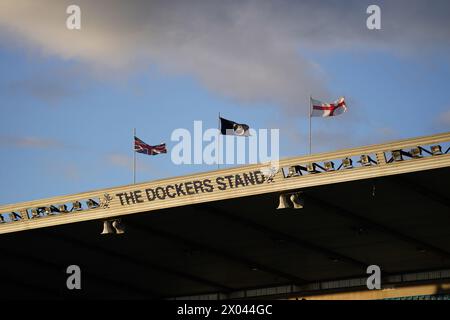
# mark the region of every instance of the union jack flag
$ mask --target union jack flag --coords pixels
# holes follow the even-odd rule
[[[163,153],[167,153],[166,143],[154,146],[151,146],[147,144],[135,136],[134,139],[135,143],[134,144],[134,151],[136,152],[145,154],[150,155],[155,155]]]

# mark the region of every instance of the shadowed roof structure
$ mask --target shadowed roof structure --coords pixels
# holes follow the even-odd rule
[[[450,279],[450,239],[450,155],[448,151],[450,133],[438,135],[334,152],[282,160],[268,177],[264,164],[247,166],[155,181],[146,183],[33,201],[0,207],[3,222],[0,226],[1,273],[3,277],[0,292],[1,298],[64,298],[73,296],[87,298],[135,298],[170,299],[183,297],[212,298],[290,297],[365,286],[368,265],[379,265],[385,283],[401,283],[418,280]],[[79,265],[82,273],[82,291],[69,291],[66,286],[68,265]],[[125,228],[125,234],[101,235],[103,221],[120,218]],[[280,195],[298,194],[303,207],[278,209]]]

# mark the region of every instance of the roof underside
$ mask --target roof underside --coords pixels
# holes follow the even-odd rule
[[[250,288],[259,288],[290,284],[301,284],[327,280],[366,276],[366,267],[372,264],[380,265],[383,274],[403,273],[450,267],[450,202],[447,194],[450,189],[450,167],[381,178],[328,185],[303,189],[304,209],[276,210],[279,194],[267,194],[167,209],[125,216],[122,221],[126,228],[124,235],[101,235],[102,221],[91,221],[0,235],[1,275],[0,298],[54,298],[74,295],[90,298],[163,298],[221,292],[225,293]],[[66,289],[66,267],[73,264],[81,266],[82,275],[82,290],[75,293]]]

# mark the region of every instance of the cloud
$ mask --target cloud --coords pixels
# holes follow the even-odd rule
[[[444,111],[438,115],[437,120],[436,118],[436,123],[440,125],[447,126],[445,127],[450,127],[450,107],[449,110],[445,111]]]
[[[53,104],[70,95],[70,91],[68,89],[63,83],[56,81],[46,81],[49,79],[43,79],[30,78],[26,79],[13,81],[5,85],[4,88],[8,93],[17,96],[22,96],[27,95],[50,104]]]
[[[261,0],[235,1],[122,1],[116,0],[100,1],[76,1],[81,8],[82,26],[80,31],[70,31],[64,26],[67,16],[65,9],[74,1],[50,1],[3,0],[0,4],[0,25],[10,41],[13,37],[17,44],[40,49],[43,54],[55,55],[65,59],[81,61],[91,66],[97,74],[116,74],[123,77],[125,70],[149,70],[153,64],[167,73],[190,75],[212,91],[242,103],[273,103],[289,113],[293,112],[299,103],[311,94],[325,99],[332,98],[329,93],[326,74],[314,60],[315,53],[330,53],[355,50],[383,50],[397,54],[408,54],[426,51],[428,47],[448,47],[450,41],[449,2],[436,0],[431,3],[417,0],[379,1],[382,12],[382,31],[369,31],[366,27],[366,9],[372,1],[359,0],[337,1],[265,1]]]
[[[4,146],[8,146],[24,148],[36,148],[41,149],[60,148],[65,147],[63,143],[57,140],[35,137],[18,137],[4,136],[0,136],[0,145]]]
[[[82,179],[81,178],[81,174],[80,170],[76,165],[72,164],[66,164],[60,169],[62,169],[62,173],[65,179],[70,181],[74,181]]]
[[[108,164],[113,166],[125,168],[129,170],[133,170],[133,157],[131,156],[119,153],[111,153],[105,157],[105,160]],[[147,163],[142,161],[140,161],[136,163],[136,169],[140,172],[150,172],[152,171],[152,167]]]
[[[80,92],[84,89],[85,85],[83,81],[82,72],[83,68],[75,68],[71,66],[60,67],[50,66],[39,66],[35,68],[24,77],[19,79],[12,78],[4,79],[0,84],[0,93],[5,96],[7,95],[15,97],[30,97],[38,100],[50,105],[55,105],[65,99],[72,97]]]
[[[48,177],[50,177],[59,181],[58,183],[74,182],[81,181],[83,177],[87,177],[86,171],[81,169],[78,164],[68,162],[54,161],[54,159],[46,159],[42,164],[43,173]]]

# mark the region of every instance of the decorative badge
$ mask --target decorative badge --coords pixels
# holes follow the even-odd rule
[[[279,166],[278,162],[271,162],[268,166],[260,168],[261,173],[262,173],[265,178],[267,183],[270,183],[274,182],[274,178],[275,176],[279,171]]]
[[[110,202],[113,198],[112,196],[111,196],[107,193],[105,193],[103,199],[101,201],[101,206],[104,210],[105,209],[109,208]]]

